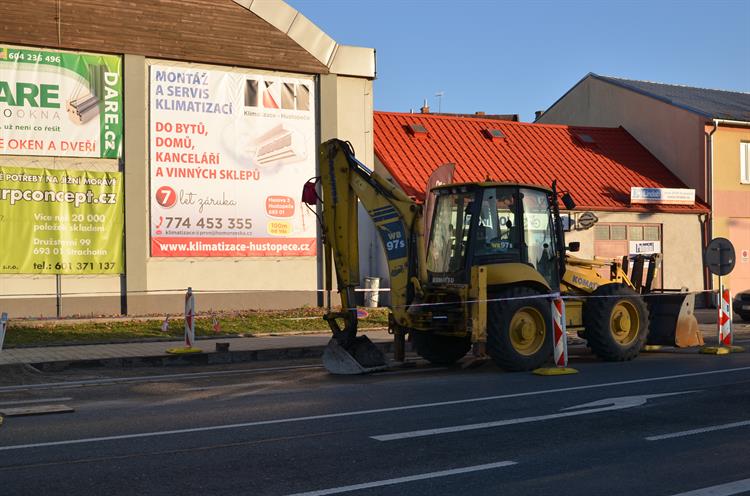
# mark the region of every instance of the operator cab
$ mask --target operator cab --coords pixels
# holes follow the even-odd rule
[[[473,183],[458,185],[454,184],[435,188],[436,200],[427,253],[427,266],[430,282],[439,283],[466,283],[470,266],[506,263],[522,263],[532,266],[542,275],[552,288],[559,287],[559,245],[552,207],[555,201],[552,191],[542,187],[500,183]]]

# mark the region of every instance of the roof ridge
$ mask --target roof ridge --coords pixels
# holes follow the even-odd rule
[[[630,82],[654,84],[665,86],[670,86],[682,88],[694,89],[708,91],[714,91],[726,93],[732,93],[746,95],[750,95],[750,92],[746,92],[742,91],[711,88],[707,88],[698,86],[694,86],[683,84],[671,83],[667,83],[655,81],[622,78],[622,77],[604,75],[593,73],[591,75],[602,78],[612,79],[623,82]]]
[[[432,119],[451,120],[458,120],[468,122],[483,122],[515,126],[530,126],[536,128],[544,127],[542,128],[585,129],[608,130],[617,130],[619,126],[606,127],[592,126],[577,126],[561,124],[542,123],[500,120],[494,119],[484,119],[480,116],[475,117],[459,116],[441,115],[426,113],[420,113],[398,112],[374,110],[374,114],[378,115],[383,114],[398,116],[413,117],[423,117]]]

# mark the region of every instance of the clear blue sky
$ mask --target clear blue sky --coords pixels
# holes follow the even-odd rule
[[[425,98],[433,111],[438,111],[438,92],[444,92],[440,105],[442,112],[471,113],[478,111],[502,114],[519,113],[522,121],[533,121],[534,111],[546,109],[589,72],[603,75],[726,90],[750,92],[750,0],[668,1],[605,1],[375,0],[286,0],[340,44],[373,47],[377,50],[377,78],[374,91],[376,110],[418,112]]]

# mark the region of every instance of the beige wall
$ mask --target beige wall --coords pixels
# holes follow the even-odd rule
[[[336,138],[351,142],[357,158],[371,169],[374,163],[373,140],[373,86],[372,81],[367,79],[341,76],[330,74],[320,76],[321,114],[321,143],[332,138]]]
[[[692,214],[638,213],[618,212],[595,212],[599,223],[639,223],[662,224],[662,261],[663,283],[664,288],[678,289],[684,286],[693,291],[703,290],[702,267],[701,228],[698,215]],[[566,243],[578,240],[581,244],[581,251],[572,255],[584,258],[594,258],[594,228],[582,231],[574,231],[565,233]]]
[[[705,148],[704,124],[705,119],[695,114],[660,101],[594,78],[587,77],[539,118],[538,123],[583,126],[614,127],[622,126],[689,187],[696,190],[697,196],[705,200],[707,184],[704,172]]]

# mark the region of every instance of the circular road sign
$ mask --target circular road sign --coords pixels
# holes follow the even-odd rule
[[[722,276],[729,274],[734,268],[736,261],[736,257],[734,248],[732,244],[728,239],[719,237],[711,240],[706,249],[704,255],[704,264],[708,267],[709,271],[715,275]]]

